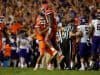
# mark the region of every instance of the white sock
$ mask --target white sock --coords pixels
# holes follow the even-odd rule
[[[93,64],[93,61],[91,60],[89,63],[90,68]]]
[[[70,66],[72,70],[73,67],[73,62],[71,60]]]
[[[24,68],[24,58],[22,56],[20,59],[21,68]]]
[[[35,68],[38,68],[39,64],[37,64],[36,63]]]
[[[21,61],[20,63],[20,67],[23,68],[24,68],[24,65]]]
[[[85,68],[84,63],[81,63],[81,67],[84,68]]]

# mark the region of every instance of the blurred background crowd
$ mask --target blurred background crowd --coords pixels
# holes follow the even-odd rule
[[[24,55],[26,64],[25,67],[34,67],[36,63],[36,61],[39,55],[38,45],[38,41],[32,38],[29,38],[30,35],[34,33],[34,26],[36,21],[35,19],[38,14],[41,3],[44,0],[0,0],[0,66],[3,67],[18,67],[19,65],[20,57],[19,51],[20,52],[19,46],[20,48],[20,43],[24,41],[21,39],[23,39],[27,41],[27,43],[23,43],[28,47],[27,51],[27,55]],[[52,7],[55,13],[54,15],[56,19],[57,23],[58,30],[57,33],[57,42],[55,47],[60,50],[65,57],[63,61],[62,61],[60,65],[61,69],[79,69],[81,64],[80,61],[79,50],[78,43],[76,39],[76,37],[70,37],[69,31],[75,33],[77,30],[77,26],[79,26],[81,22],[80,21],[82,16],[87,17],[89,17],[84,19],[88,19],[88,23],[92,23],[91,22],[95,14],[97,9],[100,9],[100,0],[47,0],[49,5]],[[94,61],[98,61],[99,63],[95,64],[94,70],[100,68],[100,62],[100,58],[99,58]],[[90,54],[85,57],[87,62],[90,58],[91,54]],[[54,66],[57,67],[56,64],[56,60],[53,60],[54,64],[55,62]],[[98,49],[100,52],[100,39],[99,42],[99,49]],[[85,65],[87,69],[88,67],[89,69],[89,65]],[[99,64],[99,66],[97,65]],[[91,49],[90,50],[91,52]]]

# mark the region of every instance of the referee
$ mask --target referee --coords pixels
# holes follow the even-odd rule
[[[73,37],[71,36],[75,36],[74,31],[75,33],[75,29],[74,20],[70,19],[69,21],[65,21],[63,24],[62,30],[61,34],[62,40],[61,46],[62,52],[65,57],[62,63],[61,64],[61,68],[64,69],[69,69],[74,65],[70,64],[70,62],[72,58],[72,39]],[[70,34],[71,34],[71,35],[70,36]]]

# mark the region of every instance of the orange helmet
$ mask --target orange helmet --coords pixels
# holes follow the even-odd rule
[[[42,4],[41,12],[42,12],[46,15],[53,13],[52,7],[51,7],[47,4]]]

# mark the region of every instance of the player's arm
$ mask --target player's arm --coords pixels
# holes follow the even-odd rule
[[[82,37],[82,33],[80,25],[79,27],[78,25],[77,30],[75,35],[78,37]]]
[[[77,34],[71,31],[69,33],[70,38],[71,37],[75,37],[76,35]]]
[[[42,34],[46,32],[49,28],[49,26],[47,27],[43,30],[40,32]]]
[[[83,35],[82,32],[78,26],[76,33],[75,34],[76,38],[76,42],[79,43],[82,36]]]
[[[52,28],[53,22],[53,14],[48,14],[47,17],[46,17],[50,28],[51,26]]]
[[[74,26],[72,26],[72,28],[70,32],[69,31],[69,36],[72,37],[76,37],[76,27]]]
[[[89,37],[92,37],[94,32],[94,28],[93,24],[90,24],[89,31]]]
[[[40,35],[41,34],[42,34],[46,32],[49,28],[49,25],[48,27],[41,31],[39,27],[37,28],[36,28]],[[36,37],[35,30],[31,36],[30,34],[30,37],[35,38]]]
[[[75,35],[79,37],[82,37],[82,32],[81,31],[77,31]]]
[[[20,42],[20,38],[18,37],[17,38],[16,40],[17,48],[16,52],[19,52]],[[20,36],[18,35],[16,36]]]
[[[70,38],[72,39],[76,37],[76,32],[70,31],[69,34]]]
[[[46,18],[48,25],[47,29],[48,27],[48,31],[46,37],[47,39],[51,33],[53,25],[54,20],[53,16],[54,18],[53,13],[47,13]]]

